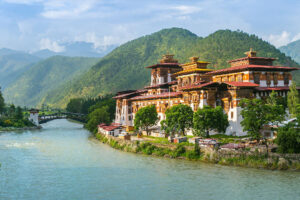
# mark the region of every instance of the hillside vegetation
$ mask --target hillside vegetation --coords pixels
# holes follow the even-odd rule
[[[26,53],[12,50],[8,49],[0,49],[0,84],[3,89],[13,82],[25,71],[29,69],[32,65],[40,60],[41,59],[37,57]]]
[[[289,56],[297,62],[300,63],[300,40],[299,40],[292,42],[285,46],[280,47],[279,49],[288,56]]]
[[[53,106],[65,107],[70,98],[83,97],[94,97],[116,92],[122,90],[141,88],[149,83],[150,74],[150,70],[144,67],[157,63],[162,54],[171,53],[182,63],[187,62],[189,57],[194,56],[200,56],[200,59],[208,61],[212,63],[209,67],[219,69],[229,67],[227,60],[243,57],[245,51],[248,51],[250,47],[257,51],[259,56],[275,57],[279,59],[274,63],[289,66],[299,66],[291,58],[287,57],[272,45],[262,40],[256,36],[242,32],[226,30],[220,30],[204,38],[199,37],[187,30],[178,28],[172,28],[163,30],[126,43],[122,45],[103,58],[95,65],[85,73],[60,87],[52,91],[44,98],[46,103]]]
[[[60,86],[70,80],[83,73],[96,63],[100,59],[97,58],[71,57],[56,56],[40,61],[34,65],[28,70],[21,75],[16,81],[4,89],[4,95],[7,102],[12,102],[18,105],[27,106],[34,106],[38,104],[42,104],[45,99],[44,98],[48,91],[52,90]]]

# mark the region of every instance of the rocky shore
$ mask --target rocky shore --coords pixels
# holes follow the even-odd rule
[[[256,149],[255,151],[243,150],[234,150],[207,148],[201,148],[199,149],[195,146],[188,145],[184,144],[159,144],[151,143],[144,141],[139,141],[125,140],[120,138],[97,133],[96,138],[102,142],[109,145],[113,148],[128,152],[150,155],[169,158],[184,159],[189,160],[206,162],[224,165],[246,167],[263,169],[278,170],[287,170],[300,171],[300,154],[284,154],[261,152]]]

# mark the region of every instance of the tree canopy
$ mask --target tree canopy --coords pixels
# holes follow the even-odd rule
[[[184,135],[185,135],[185,131],[193,126],[193,111],[191,107],[187,105],[180,104],[178,105],[172,106],[171,108],[167,109],[165,115],[167,116],[166,117],[165,121],[162,122],[163,128],[163,129],[171,133],[178,132]]]
[[[149,127],[153,126],[157,123],[158,119],[158,116],[155,105],[151,105],[139,109],[135,115],[134,122],[134,126],[136,130],[137,130],[141,129],[146,131],[148,136],[149,134]]]
[[[268,124],[270,122],[274,122],[277,120],[282,120],[284,115],[280,106],[274,106],[270,104],[266,104],[262,99],[242,99],[239,105],[240,105],[242,109],[241,114],[243,118],[241,125],[243,126],[243,130],[248,132],[249,135],[254,139],[260,140],[262,136],[260,132],[264,125]]]
[[[288,105],[289,111],[292,117],[296,117],[297,113],[297,107],[300,103],[299,94],[298,90],[297,90],[295,82],[292,82],[291,86],[290,84],[290,91],[288,93],[288,97],[287,102],[288,100]]]
[[[193,121],[193,125],[194,131],[193,129],[193,134],[199,136],[204,136],[209,137],[209,132],[213,130],[224,133],[229,125],[228,117],[223,111],[222,107],[218,106],[215,108],[213,108],[209,106],[205,106],[201,109],[198,109],[194,114]]]

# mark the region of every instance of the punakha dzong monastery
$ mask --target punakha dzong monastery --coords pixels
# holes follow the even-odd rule
[[[199,61],[197,57],[191,57],[189,63],[179,65],[178,60],[174,59],[173,55],[164,55],[158,64],[146,67],[151,69],[151,84],[140,90],[132,90],[120,92],[114,97],[116,100],[116,113],[115,122],[125,126],[130,129],[133,125],[135,114],[140,108],[153,104],[156,107],[160,120],[165,119],[165,112],[168,108],[178,104],[185,104],[190,106],[195,111],[205,105],[214,106],[222,106],[228,117],[230,124],[225,134],[241,136],[246,134],[240,124],[242,117],[240,113],[239,101],[243,98],[266,98],[273,90],[277,91],[280,96],[286,96],[292,81],[292,76],[291,71],[299,69],[294,67],[277,66],[273,66],[273,62],[276,58],[257,57],[256,52],[251,50],[245,53],[247,57],[231,60],[229,61],[230,67],[225,69],[215,70],[207,68],[209,62],[203,61]],[[154,130],[160,133],[160,122],[158,122]]]

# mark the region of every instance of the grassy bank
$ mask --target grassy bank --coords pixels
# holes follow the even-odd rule
[[[266,154],[261,154],[257,153],[253,155],[248,155],[247,153],[235,155],[233,154],[228,155],[224,155],[218,152],[213,150],[209,151],[200,150],[198,146],[196,145],[191,146],[191,144],[188,145],[184,143],[176,145],[167,145],[163,146],[154,142],[127,141],[118,138],[108,137],[101,134],[97,133],[96,138],[102,142],[109,145],[113,148],[128,152],[150,155],[169,158],[174,158],[190,160],[195,161],[200,161],[217,164],[234,166],[255,168],[277,170],[293,170],[300,171],[300,162],[283,158],[273,157]]]

